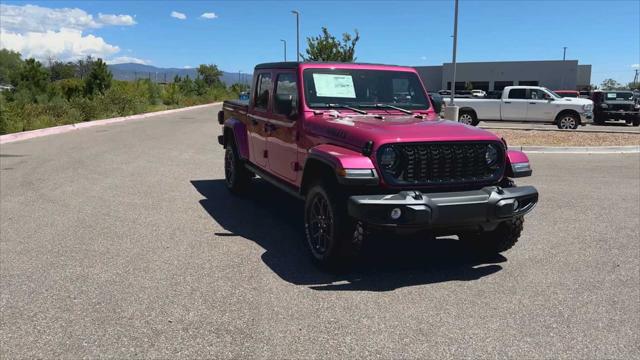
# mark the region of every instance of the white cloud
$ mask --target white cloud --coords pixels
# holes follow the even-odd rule
[[[72,29],[61,29],[60,31],[30,32],[23,34],[5,31],[4,29],[0,29],[0,47],[20,52],[24,58],[33,57],[37,59],[44,60],[51,57],[61,60],[74,60],[89,56],[105,58],[119,52],[119,47],[107,43],[100,37],[95,36],[91,34],[84,36],[80,30]]]
[[[180,20],[184,20],[188,17],[183,13],[175,11],[172,11],[170,15],[172,17],[176,18]]]
[[[182,68],[187,69],[192,69],[193,67],[194,66],[187,65]]]
[[[32,5],[10,5],[0,4],[0,47],[20,52],[24,58],[33,57],[40,60],[45,60],[51,57],[62,61],[75,60],[88,56],[98,57],[106,59],[119,52],[120,48],[116,45],[107,43],[102,37],[91,34],[84,34],[86,30],[101,28],[105,26],[129,26],[137,24],[133,16],[124,14],[105,14],[99,13],[96,17],[79,8],[50,8]]]
[[[132,16],[120,14],[120,15],[109,14],[105,14],[99,13],[98,18],[101,24],[107,25],[118,26],[131,26],[136,24],[136,22]]]
[[[205,12],[199,17],[206,19],[214,19],[219,17],[214,13],[212,12]]]
[[[27,5],[21,6],[0,4],[0,27],[6,31],[19,33],[57,31],[64,29],[84,30],[113,25],[124,26],[128,26],[137,24],[131,15],[124,15],[99,14],[97,20],[90,14],[81,9],[75,8],[50,8],[33,5]]]
[[[152,62],[150,60],[146,60],[133,57],[125,56],[121,56],[105,61],[109,64],[133,63],[140,64],[148,65]]]
[[[635,69],[636,69],[640,68],[640,64],[632,64],[631,67]]]
[[[427,57],[425,56],[421,56],[420,59],[423,60],[427,60]]]

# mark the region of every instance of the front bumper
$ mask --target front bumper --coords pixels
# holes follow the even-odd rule
[[[607,111],[602,112],[606,118],[611,119],[630,120],[634,120],[640,118],[640,112],[636,111],[625,111],[619,110],[617,111],[611,110]]]
[[[593,112],[590,111],[586,112],[580,113],[581,126],[582,125],[593,123],[594,117]]]
[[[538,200],[538,192],[533,186],[502,188],[495,186],[490,186],[479,190],[458,192],[430,193],[421,193],[417,191],[403,191],[396,194],[378,195],[358,195],[349,197],[348,208],[349,215],[368,224],[388,227],[449,228],[481,228],[485,230],[492,230],[501,222],[517,216],[525,215],[534,208]],[[400,214],[396,219],[392,218],[392,214],[397,215],[399,210]]]

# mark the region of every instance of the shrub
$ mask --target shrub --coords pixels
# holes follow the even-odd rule
[[[70,103],[71,107],[79,111],[80,115],[82,121],[86,121],[98,119],[103,118],[103,113],[98,100],[91,100],[86,98],[76,97],[71,100]]]

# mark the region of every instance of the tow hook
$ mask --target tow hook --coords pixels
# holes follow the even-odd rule
[[[422,200],[423,198],[422,194],[418,191],[410,191],[409,196],[416,200]]]
[[[504,189],[503,191],[502,187],[498,186],[496,186],[496,193],[500,195],[504,194]]]

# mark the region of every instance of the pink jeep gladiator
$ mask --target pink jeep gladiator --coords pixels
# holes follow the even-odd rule
[[[344,263],[356,255],[362,244],[365,234],[376,229],[390,229],[401,233],[425,230],[436,236],[456,235],[486,251],[503,252],[515,244],[523,228],[523,216],[532,210],[538,201],[538,191],[532,186],[517,187],[512,179],[532,175],[529,160],[524,153],[507,149],[507,143],[490,132],[456,122],[438,119],[419,76],[413,68],[383,65],[344,63],[283,62],[260,64],[255,69],[250,100],[246,101],[225,101],[217,118],[224,131],[217,139],[225,149],[225,180],[230,191],[237,194],[247,191],[255,175],[304,201],[305,238],[311,254],[318,263],[331,266]]]

